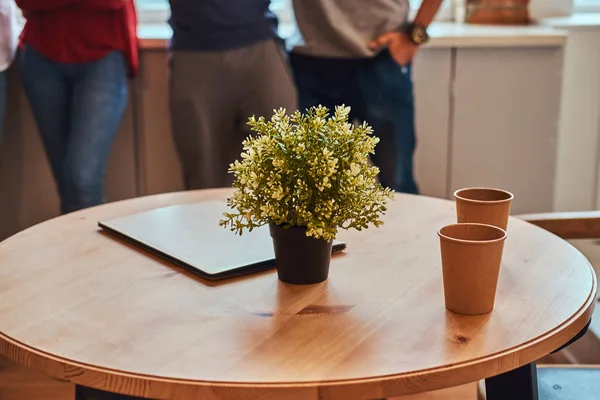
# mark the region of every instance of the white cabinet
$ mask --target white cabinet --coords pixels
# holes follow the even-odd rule
[[[472,186],[488,186],[504,188],[515,193],[513,213],[544,212],[553,211],[553,202],[557,153],[558,122],[563,56],[562,47],[540,47],[535,48],[457,49],[452,97],[453,116],[451,122],[449,142],[451,147],[449,185],[451,191],[458,188]]]
[[[417,145],[414,163],[416,179],[422,194],[435,197],[445,197],[448,190],[448,161],[450,106],[450,86],[452,71],[451,59],[453,50],[449,48],[439,48],[437,49],[423,49],[418,55],[414,62],[413,77],[415,88],[416,125]]]

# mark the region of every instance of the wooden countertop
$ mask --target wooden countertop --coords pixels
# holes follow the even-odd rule
[[[479,25],[457,24],[449,22],[434,22],[429,29],[431,40],[427,47],[433,48],[456,47],[467,47],[471,48],[484,47],[534,47],[563,46],[566,40],[566,31],[547,26],[532,25],[526,26],[499,26]],[[171,28],[166,24],[141,24],[138,29],[142,49],[166,49],[172,33]],[[283,26],[282,30],[289,30],[294,28]]]

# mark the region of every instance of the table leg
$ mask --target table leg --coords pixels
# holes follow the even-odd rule
[[[85,387],[84,386],[76,385],[75,392],[75,400],[145,400],[138,397],[134,397],[130,396],[107,392],[102,391]]]
[[[536,362],[524,366],[497,376],[486,379],[485,383],[486,389],[486,400],[538,400],[538,388]]]

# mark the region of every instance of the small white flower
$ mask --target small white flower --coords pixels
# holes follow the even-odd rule
[[[367,159],[373,152],[378,139],[371,135],[372,129],[365,123],[356,126],[349,122],[350,107],[340,106],[330,112],[334,117],[329,117],[327,108],[321,106],[310,109],[306,115],[296,111],[291,117],[286,115],[285,110],[280,109],[268,120],[262,117],[248,119],[248,124],[254,133],[243,141],[244,150],[240,159],[228,167],[235,177],[234,186],[237,190],[227,203],[234,211],[226,214],[221,224],[240,234],[243,230],[274,222],[308,226],[307,236],[329,240],[335,238],[338,228],[366,228],[369,224],[380,225],[380,216],[392,192],[376,184],[377,169],[367,166]],[[339,165],[349,165],[342,169]],[[328,188],[327,195],[323,193]]]

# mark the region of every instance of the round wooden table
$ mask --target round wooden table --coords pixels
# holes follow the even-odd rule
[[[571,340],[591,318],[597,281],[587,260],[568,243],[540,229],[514,218],[510,221],[495,310],[489,315],[471,317],[452,314],[444,309],[438,228],[455,220],[453,202],[400,194],[390,205],[383,228],[339,234],[348,244],[346,254],[333,258],[328,282],[304,287],[280,283],[274,270],[218,283],[206,281],[99,231],[96,222],[100,220],[170,205],[226,198],[230,190],[214,190],[153,196],[105,205],[53,219],[17,234],[0,244],[0,352],[16,361],[56,377],[98,389],[155,399],[230,399],[234,400],[373,399],[440,389],[497,375],[533,362]]]

